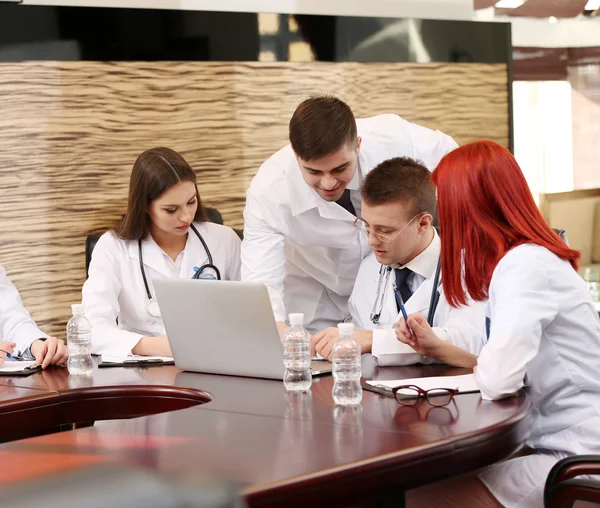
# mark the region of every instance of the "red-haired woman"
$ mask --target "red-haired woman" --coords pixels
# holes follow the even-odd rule
[[[412,346],[419,353],[437,358],[449,364],[473,368],[483,398],[491,401],[509,397],[527,384],[532,402],[532,431],[526,444],[535,452],[494,465],[476,475],[468,475],[410,491],[407,495],[407,506],[482,506],[541,507],[544,484],[549,470],[560,459],[570,454],[600,453],[600,323],[586,285],[576,272],[580,252],[569,248],[546,223],[537,208],[519,166],[509,151],[492,141],[479,141],[456,149],[443,158],[432,176],[438,190],[443,286],[447,300],[455,306],[465,303],[468,296],[477,301],[488,300],[488,340],[478,357],[438,339],[420,315],[409,316],[409,324],[415,334],[414,339],[400,323],[397,333],[398,339]],[[455,266],[463,266],[462,274]]]

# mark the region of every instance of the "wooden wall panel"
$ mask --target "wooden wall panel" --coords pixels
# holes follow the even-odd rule
[[[107,62],[27,62],[0,64],[0,211],[2,218],[0,241],[0,263],[4,265],[37,322],[50,332],[64,338],[64,326],[70,314],[70,304],[78,302],[84,277],[84,243],[87,233],[114,226],[125,207],[129,174],[134,161],[141,151],[154,146],[168,146],[182,153],[199,175],[200,191],[205,203],[220,209],[228,225],[241,227],[245,190],[263,160],[287,143],[287,124],[296,105],[311,94],[332,93],[349,102],[358,117],[394,111],[407,119],[446,132],[460,143],[487,137],[508,146],[509,128],[507,70],[506,65],[468,64],[323,63]]]

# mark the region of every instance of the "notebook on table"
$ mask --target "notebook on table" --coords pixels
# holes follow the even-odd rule
[[[145,356],[133,355],[121,356],[101,355],[99,364],[98,365],[99,368],[108,367],[139,366],[164,365],[174,365],[174,360],[172,357],[164,356]]]
[[[9,376],[27,376],[41,370],[41,365],[36,363],[36,361],[22,361],[17,360],[13,361],[5,361],[5,363],[0,366],[0,375]]]
[[[392,389],[399,386],[410,385],[414,385],[426,391],[432,389],[448,389],[457,390],[458,394],[467,393],[475,393],[480,391],[475,378],[475,374],[464,374],[466,375],[448,376],[440,376],[393,380],[366,381],[366,386],[364,385],[367,390],[372,389],[378,393],[386,395],[392,396]]]

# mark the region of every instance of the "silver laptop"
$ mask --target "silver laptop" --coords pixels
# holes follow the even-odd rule
[[[282,380],[284,372],[282,348],[266,285],[260,283],[248,282],[158,278],[152,280],[176,365],[179,369],[197,372],[275,379]],[[315,375],[331,372],[331,364],[327,362],[312,362],[311,369]]]

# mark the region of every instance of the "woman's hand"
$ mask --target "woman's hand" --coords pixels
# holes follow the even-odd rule
[[[427,322],[426,318],[421,313],[416,313],[408,316],[408,323],[413,335],[407,327],[404,319],[400,319],[397,324],[396,332],[396,336],[398,340],[410,346],[418,353],[424,356],[431,356],[435,357],[438,350],[445,343],[440,339],[437,336]]]
[[[146,336],[141,339],[132,349],[132,353],[136,355],[147,356],[167,356],[171,357],[173,356],[167,336],[150,337]]]
[[[454,345],[445,342],[438,337],[429,325],[423,315],[418,313],[408,316],[408,324],[414,333],[412,335],[408,329],[402,318],[397,324],[396,335],[398,340],[410,346],[418,353],[424,356],[429,356],[449,365],[460,367],[473,368],[477,363],[477,356]]]

